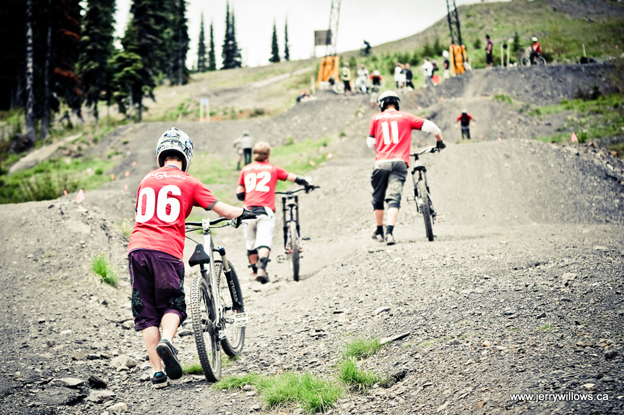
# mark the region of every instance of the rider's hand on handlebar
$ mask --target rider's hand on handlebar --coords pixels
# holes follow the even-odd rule
[[[315,189],[317,187],[309,183],[308,183],[304,186],[305,188],[305,192],[306,194]]]
[[[243,213],[238,217],[234,219],[235,223],[235,228],[238,228],[241,224],[243,220],[250,219],[255,219],[257,216],[252,212],[244,208],[243,209]]]
[[[436,142],[436,147],[438,150],[442,150],[442,149],[446,148],[446,146],[443,141],[442,142],[441,140]]]

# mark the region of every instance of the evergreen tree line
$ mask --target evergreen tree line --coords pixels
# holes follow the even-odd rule
[[[61,101],[80,117],[82,105],[92,109],[97,124],[99,117],[98,105],[102,102],[107,106],[117,104],[121,112],[132,118],[142,119],[143,99],[147,97],[154,99],[153,88],[167,80],[172,84],[186,84],[189,79],[189,71],[185,65],[189,42],[186,14],[186,0],[132,0],[131,18],[121,42],[123,49],[114,47],[114,26],[115,0],[4,0],[0,13],[3,23],[0,27],[0,54],[4,61],[0,68],[0,110],[23,108],[25,113],[26,136],[30,145],[34,144],[38,130],[40,139],[46,139],[53,113],[59,112]]]
[[[271,57],[269,58],[269,62],[276,63],[280,62],[279,45],[278,47],[277,29],[274,21],[271,48]],[[285,62],[290,60],[289,48],[288,43],[288,24],[286,19],[284,29],[284,58]]]
[[[221,69],[230,69],[242,67],[241,50],[238,46],[236,41],[235,20],[234,11],[230,12],[229,1],[226,5],[226,14],[224,42],[222,48],[222,57],[223,63]],[[209,48],[206,48],[203,15],[201,16],[200,31],[198,46],[197,72],[204,72],[217,70],[213,29],[213,23],[210,24],[210,35]]]

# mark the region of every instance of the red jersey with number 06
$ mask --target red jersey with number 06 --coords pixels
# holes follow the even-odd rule
[[[286,180],[288,173],[283,169],[267,162],[254,162],[244,167],[241,172],[238,184],[245,187],[245,199],[244,204],[246,208],[254,206],[268,207],[275,212],[275,189],[277,180]]]
[[[151,172],[141,181],[137,195],[135,224],[128,247],[128,252],[139,249],[146,249],[159,251],[167,253],[182,260],[183,255],[185,232],[185,219],[190,215],[193,205],[209,210],[218,200],[199,180],[175,167],[166,166]]]
[[[425,120],[412,114],[391,109],[389,109],[381,113],[377,114],[372,117],[369,131],[369,136],[375,137],[376,141],[376,161],[398,159],[403,160],[409,165],[410,152],[411,146],[411,132],[413,129],[420,130]]]

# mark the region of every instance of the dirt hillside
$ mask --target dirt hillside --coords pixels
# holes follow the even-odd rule
[[[394,380],[385,387],[376,386],[365,392],[347,391],[332,410],[332,414],[481,413],[624,413],[624,283],[624,164],[604,151],[588,146],[575,147],[554,145],[524,139],[541,125],[524,125],[517,112],[491,98],[501,92],[521,101],[551,103],[574,94],[576,88],[600,80],[600,68],[577,68],[475,72],[433,90],[415,91],[404,97],[405,109],[434,115],[450,145],[443,152],[424,157],[435,207],[445,220],[434,225],[435,242],[426,241],[422,219],[406,199],[411,193],[410,177],[404,189],[403,206],[395,234],[399,243],[389,248],[370,239],[373,223],[370,203],[372,156],[364,143],[370,114],[367,97],[321,96],[317,101],[301,104],[272,119],[177,125],[192,136],[197,148],[230,160],[233,156],[230,142],[245,130],[276,145],[308,138],[335,137],[329,147],[336,156],[309,175],[322,188],[301,198],[301,228],[305,240],[301,282],[290,280],[287,265],[270,262],[271,283],[263,286],[248,280],[242,229],[217,231],[217,242],[226,246],[242,281],[246,307],[251,317],[243,357],[224,369],[226,374],[302,371],[333,378],[344,344],[354,339],[409,334],[360,364]],[[129,329],[131,317],[125,252],[128,241],[118,228],[121,219],[131,217],[139,179],[154,166],[154,143],[168,123],[148,123],[119,128],[91,151],[102,156],[113,147],[127,156],[112,174],[125,176],[89,193],[83,204],[74,203],[72,195],[53,201],[3,206],[0,255],[1,302],[8,317],[0,322],[0,413],[25,414],[111,414],[123,402],[131,413],[189,414],[198,412],[223,414],[264,413],[302,413],[296,405],[269,410],[258,393],[216,391],[200,376],[186,375],[164,391],[153,391],[144,376],[148,369],[140,335]],[[452,115],[459,105],[473,105],[484,138],[468,144],[453,145]],[[92,257],[104,253],[122,277],[118,289],[100,283],[89,269]],[[514,401],[510,393],[569,393],[592,393],[594,401]],[[184,363],[192,362],[197,351],[186,325],[175,340]],[[536,93],[524,89],[525,80],[503,87],[522,74],[528,83],[555,77]],[[434,138],[414,132],[414,146],[431,144]],[[280,252],[281,236],[275,235],[273,259]],[[195,271],[187,269],[187,291]],[[105,389],[98,389],[97,377],[107,382]]]

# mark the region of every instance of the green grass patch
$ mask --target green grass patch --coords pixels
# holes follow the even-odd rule
[[[182,367],[183,373],[188,374],[203,375],[203,371],[202,367],[200,363],[194,363],[190,364],[186,364],[182,365]]]
[[[364,359],[369,357],[377,353],[383,347],[380,342],[381,341],[377,338],[372,339],[357,339],[344,345],[344,350],[345,348],[344,354],[346,358]]]
[[[115,287],[117,286],[119,280],[116,272],[108,262],[105,257],[103,253],[95,256],[92,261],[92,269],[94,273],[100,276],[101,280],[105,283]]]
[[[299,175],[303,175],[319,167],[320,164],[325,161],[327,157],[327,153],[322,151],[331,141],[331,137],[326,137],[316,140],[309,139],[299,142],[273,148],[271,152],[270,162],[281,167],[287,171]],[[276,188],[277,191],[283,191],[292,183],[279,181]]]
[[[358,368],[356,358],[350,357],[340,363],[339,368],[339,379],[346,384],[357,388],[358,390],[363,391],[371,387],[375,384],[383,380],[379,375],[373,372],[362,370]]]
[[[131,221],[126,219],[123,219],[120,223],[120,229],[122,232],[124,236],[128,238],[131,234],[133,230],[133,227]]]
[[[509,105],[513,104],[513,101],[511,97],[507,95],[503,94],[498,94],[494,96],[494,100],[495,99],[501,102],[511,104]]]
[[[324,412],[331,408],[344,393],[343,387],[335,381],[326,379],[307,373],[296,373],[288,372],[273,376],[261,376],[254,373],[236,376],[225,377],[212,386],[217,389],[237,389],[249,384],[254,385],[269,408],[273,408],[285,404],[299,404],[307,413]]]
[[[548,332],[552,331],[552,326],[548,324],[545,325],[540,327],[539,326],[539,330],[543,332]]]

